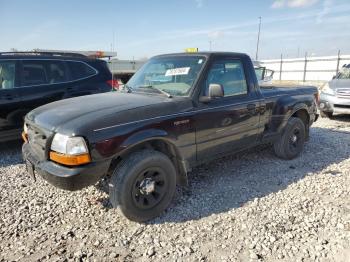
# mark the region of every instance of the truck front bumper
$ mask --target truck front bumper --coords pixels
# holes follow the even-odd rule
[[[326,93],[321,93],[319,107],[320,111],[333,113],[342,114],[350,114],[350,97],[348,98],[341,98],[334,95],[324,94]]]
[[[48,160],[39,160],[35,153],[31,149],[30,144],[24,142],[22,149],[23,157],[25,161],[33,165],[35,172],[51,184],[59,188],[72,191],[81,189],[90,185],[92,185],[99,181],[103,176],[107,174],[110,164],[110,160],[101,162],[95,162],[87,164],[82,166],[74,167],[68,167],[60,165]]]

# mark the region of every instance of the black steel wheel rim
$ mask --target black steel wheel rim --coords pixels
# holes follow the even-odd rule
[[[290,148],[291,152],[296,153],[299,151],[300,145],[302,141],[301,140],[301,133],[299,128],[297,127],[293,129],[289,138],[289,150]]]
[[[144,209],[150,209],[154,207],[159,204],[164,197],[166,193],[168,185],[165,172],[161,168],[157,167],[151,167],[146,169],[139,173],[134,182],[132,192],[132,197],[134,204],[137,208]]]

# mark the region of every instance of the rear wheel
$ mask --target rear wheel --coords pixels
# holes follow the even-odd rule
[[[333,113],[331,112],[320,111],[320,113],[321,117],[326,118],[332,119],[333,117]]]
[[[275,141],[274,148],[275,154],[279,157],[285,159],[292,159],[296,157],[300,154],[303,149],[306,137],[305,125],[301,119],[295,117],[291,117],[288,122],[282,135],[276,143]]]
[[[143,150],[131,154],[122,161],[117,167],[113,173],[109,186],[110,198],[113,207],[119,207],[122,212],[128,219],[139,222],[147,221],[161,214],[171,202],[176,188],[176,171],[171,161],[167,156],[160,152],[151,150]]]

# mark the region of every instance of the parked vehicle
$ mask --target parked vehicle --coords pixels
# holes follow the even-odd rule
[[[126,217],[135,221],[146,221],[159,215],[169,204],[172,198],[177,184],[186,186],[188,172],[196,166],[219,157],[264,143],[272,143],[277,156],[286,159],[293,159],[300,154],[309,135],[309,127],[317,118],[317,105],[318,91],[316,87],[280,88],[272,87],[260,89],[249,55],[236,53],[207,52],[163,55],[152,58],[132,77],[125,87],[125,91],[70,99],[49,104],[32,111],[25,117],[23,154],[30,176],[35,177],[34,170],[49,182],[58,187],[69,190],[77,190],[96,183],[102,178],[111,175],[109,185],[110,200],[114,208],[118,206]]]
[[[114,81],[105,61],[89,58],[79,54],[63,53],[53,53],[33,52],[27,53],[21,52],[7,53],[0,53],[0,142],[20,138],[23,125],[23,119],[26,113],[39,106],[62,99],[111,91]]]
[[[319,107],[321,116],[331,118],[334,113],[339,114],[350,114],[350,64],[344,65],[340,71],[332,80],[327,83],[321,88],[320,101]]]
[[[258,61],[253,61],[254,68],[259,85],[271,85],[272,83],[274,72],[275,71],[265,68],[267,67],[262,66],[260,62]]]

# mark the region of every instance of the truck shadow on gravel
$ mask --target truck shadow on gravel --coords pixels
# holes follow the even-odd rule
[[[23,163],[22,155],[21,154],[21,150],[23,142],[20,140],[14,140],[16,141],[11,141],[0,143],[0,167],[6,167],[12,165],[20,164]]]
[[[330,165],[339,163],[349,158],[350,152],[350,139],[349,132],[341,131],[333,132],[328,129],[315,127],[311,129],[311,137],[309,142],[307,142],[302,155],[296,159],[288,161],[279,159],[275,156],[271,147],[267,146],[262,146],[234,155],[225,157],[214,162],[198,167],[189,174],[189,188],[178,190],[171,206],[161,217],[149,222],[151,224],[161,224],[169,222],[185,222],[191,220],[196,220],[216,214],[223,213],[240,208],[248,202],[257,198],[261,198],[285,189],[290,185],[297,182],[308,175],[316,175],[325,168]],[[329,175],[334,175],[339,174],[335,167],[328,171]]]

